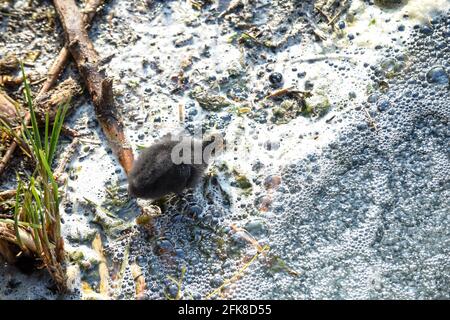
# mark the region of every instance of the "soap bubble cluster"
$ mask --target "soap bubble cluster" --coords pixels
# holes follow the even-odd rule
[[[450,71],[450,53],[446,45],[450,21],[447,14],[434,21],[430,33],[422,33],[418,27],[408,45],[408,62],[403,71],[390,78],[374,69],[374,81],[385,81],[390,88],[384,92],[375,92],[379,96],[363,106],[370,114],[377,127],[366,126],[362,123],[344,130],[336,143],[326,148],[320,156],[319,165],[331,169],[305,175],[312,162],[306,158],[287,166],[282,174],[287,190],[278,193],[277,203],[285,212],[272,220],[270,243],[277,243],[275,251],[293,266],[305,272],[302,281],[293,279],[288,287],[272,287],[282,298],[296,292],[296,298],[448,298],[449,275],[447,271],[450,265],[448,244],[450,231],[448,221],[450,174],[449,159],[450,133],[448,123],[450,110],[448,106],[449,98],[448,75]]]
[[[292,65],[280,73],[277,54],[286,54],[286,61],[291,61],[290,45],[300,50],[313,46],[313,40],[305,33],[304,39],[289,38],[277,53],[253,45],[244,58],[255,62],[243,78],[240,68],[227,68],[217,61],[223,52],[216,48],[202,48],[203,68],[216,71],[198,83],[218,83],[234,101],[247,100],[247,96],[260,103],[245,117],[233,108],[216,111],[205,110],[191,97],[182,102],[187,114],[183,126],[192,133],[199,122],[204,130],[215,127],[231,141],[239,141],[227,150],[229,165],[219,160],[211,166],[202,184],[195,190],[166,200],[161,206],[162,214],[152,220],[151,230],[139,225],[130,241],[117,241],[108,246],[107,258],[119,264],[129,249],[128,264],[119,290],[120,298],[131,299],[136,289],[130,269],[133,262],[138,265],[147,283],[145,297],[151,299],[202,299],[206,298],[275,299],[338,299],[449,298],[450,270],[449,177],[449,95],[450,53],[448,45],[450,22],[448,12],[432,20],[430,26],[416,25],[411,36],[399,47],[395,40],[391,48],[377,49],[382,59],[369,63],[363,59],[375,51],[351,47],[338,52],[345,57],[321,61],[323,68]],[[135,142],[165,134],[178,119],[171,95],[153,95],[151,100],[158,108],[143,103],[148,115],[143,119],[134,94],[122,101],[139,109],[137,119],[128,119],[131,127],[148,126],[132,135]],[[263,98],[282,83],[324,94],[321,106],[326,109],[323,115],[301,115],[287,103]],[[170,68],[165,74],[152,69],[150,80],[143,81],[144,97],[149,98],[153,90],[163,82],[167,92],[174,85],[168,82]],[[178,55],[184,48],[199,49],[188,43],[172,52],[170,44],[164,47],[167,57],[158,52],[162,59]],[[288,116],[277,122],[270,119],[275,107],[285,107],[277,112]],[[209,92],[207,98],[217,106],[220,90]],[[236,48],[227,47],[227,59],[236,53]],[[321,149],[309,141],[326,140]],[[167,14],[180,14],[171,10],[171,2],[166,6]],[[325,130],[333,132],[336,136],[327,140]],[[296,154],[294,158],[279,160],[285,154]],[[239,153],[246,148],[253,154],[249,156]],[[157,66],[159,57],[153,59],[149,66]],[[314,76],[315,69],[323,69],[324,73]],[[222,26],[224,33],[235,31]],[[255,52],[265,53],[255,57]]]
[[[150,298],[175,297],[179,289],[166,275],[182,280],[181,295],[187,299],[203,298],[240,272],[243,266],[258,253],[245,237],[246,232],[233,230],[229,227],[235,222],[243,226],[259,244],[269,244],[269,253],[259,255],[238,280],[223,286],[219,297],[249,299],[261,298],[300,299],[328,298],[333,299],[448,298],[450,225],[448,220],[450,163],[448,153],[450,147],[448,78],[450,55],[445,42],[450,22],[445,14],[434,22],[430,32],[424,33],[418,27],[407,45],[406,53],[382,60],[372,68],[374,91],[366,102],[341,117],[352,119],[335,140],[321,151],[285,165],[281,175],[281,184],[272,195],[273,200],[268,211],[256,217],[252,203],[240,197],[233,199],[231,205],[221,205],[220,194],[216,189],[214,201],[208,201],[197,193],[169,205],[157,223],[157,229],[164,231],[163,236],[132,244],[132,256],[140,256],[152,249],[154,255],[148,255],[143,266],[152,288],[147,291]],[[180,279],[182,266],[187,269],[184,278]],[[391,57],[394,50],[386,49],[385,55]]]

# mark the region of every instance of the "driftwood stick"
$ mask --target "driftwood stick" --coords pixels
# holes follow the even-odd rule
[[[64,70],[65,66],[68,61],[70,54],[69,50],[65,47],[63,47],[56,58],[47,75],[47,78],[40,90],[37,97],[41,96],[49,90],[54,85],[62,71]],[[96,12],[103,4],[106,0],[88,0],[86,5],[84,9],[84,13],[82,19],[83,23],[88,26],[94,17]],[[14,139],[7,151],[3,157],[0,161],[0,175],[3,173],[13,154],[18,144]],[[30,114],[27,112],[24,119],[25,125],[28,125],[30,121]]]
[[[113,99],[112,79],[105,77],[100,71],[99,64],[100,58],[91,41],[84,26],[81,13],[74,0],[53,0],[56,9],[63,27],[68,45],[68,48],[77,65],[79,71],[91,95],[96,115],[111,147],[125,171],[128,175],[133,163],[133,155],[131,146],[128,143],[124,133],[124,127]]]
[[[59,53],[48,73],[46,81],[39,92],[38,96],[48,91],[55,83],[62,71],[64,70],[65,66],[69,59],[70,53],[66,46],[64,46]],[[106,0],[88,0],[85,7],[83,13],[82,21],[87,28],[89,26],[97,11],[103,4]]]

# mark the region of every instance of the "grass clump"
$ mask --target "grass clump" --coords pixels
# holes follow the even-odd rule
[[[58,185],[54,178],[51,166],[56,154],[56,149],[63,123],[68,107],[68,102],[59,107],[52,125],[50,124],[49,115],[46,114],[43,134],[40,133],[30,88],[23,66],[21,65],[23,79],[25,88],[24,93],[26,103],[30,112],[31,127],[26,126],[23,121],[22,126],[22,139],[30,150],[30,154],[35,164],[35,170],[26,182],[18,177],[18,182],[14,212],[14,219],[8,219],[0,220],[0,241],[6,241],[19,248],[18,253],[35,257],[49,272],[60,292],[66,291],[66,278],[64,268],[65,255],[64,250],[64,243],[61,234],[60,198]]]

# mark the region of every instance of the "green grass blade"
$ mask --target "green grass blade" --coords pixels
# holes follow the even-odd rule
[[[32,201],[32,195],[30,191],[31,190],[27,190],[24,195],[24,199],[23,206],[26,218],[29,222],[29,225],[32,226],[32,237],[36,247],[38,253],[42,252],[41,244],[39,236],[39,233],[37,229],[41,229],[40,223],[38,218],[37,213],[34,209]]]
[[[35,182],[33,178],[32,177],[33,182],[32,182],[30,187],[31,189],[32,194],[34,198],[34,202],[35,201],[38,208],[42,208],[41,198],[40,197],[37,191],[35,186]],[[41,218],[42,220],[42,217]]]
[[[27,203],[26,201],[27,207],[27,212],[29,216],[29,218],[32,222],[34,224],[40,224],[40,218],[38,212],[34,209],[33,204],[33,200],[34,196],[32,190],[33,185],[34,187],[35,181],[34,177],[30,177],[30,184],[29,189],[27,195]]]
[[[43,166],[46,171],[47,175],[50,180],[52,187],[53,196],[55,200],[56,205],[60,204],[59,203],[58,199],[59,199],[58,191],[58,187],[52,173],[51,169],[43,151],[41,150],[39,150],[40,159]]]
[[[51,165],[53,158],[53,157],[56,147],[57,142],[59,137],[56,135],[58,134],[57,130],[62,109],[60,108],[62,107],[58,107],[56,115],[54,121],[52,130],[52,134],[50,140],[50,146],[48,151],[47,154],[46,152],[48,161]]]
[[[19,231],[19,221],[20,207],[19,203],[20,197],[20,195],[22,191],[22,182],[18,176],[18,185],[16,191],[16,195],[15,199],[16,201],[14,209],[14,227],[16,235],[17,240],[20,247],[23,247],[23,243],[22,243]]]
[[[37,149],[42,149],[42,144],[39,132],[36,116],[33,105],[31,91],[25,72],[24,67],[22,62],[21,64],[21,68],[24,86],[25,88],[24,93],[25,91],[25,99],[27,102],[29,108],[32,127],[33,129],[33,137],[32,141],[36,144]]]
[[[64,105],[59,107],[58,108],[57,113],[55,117],[50,144],[50,148],[48,153],[47,154],[47,158],[50,166],[52,162],[55,154],[57,144],[63,124],[65,116],[67,112],[69,104],[68,103]]]
[[[45,125],[44,142],[44,149],[47,155],[49,152],[49,139],[48,141],[49,133],[49,122],[50,122],[49,118],[49,114],[48,111],[45,115]]]
[[[19,146],[21,149],[25,154],[27,156],[31,158],[29,147],[26,141],[15,132],[10,126],[7,122],[5,122],[0,116],[0,130],[4,131],[7,134],[11,137],[12,137],[17,141]]]

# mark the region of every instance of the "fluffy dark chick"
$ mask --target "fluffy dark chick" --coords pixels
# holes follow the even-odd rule
[[[193,187],[197,184],[204,173],[208,165],[209,159],[202,159],[201,163],[194,163],[194,150],[198,150],[203,151],[205,147],[211,143],[211,140],[202,141],[188,137],[180,136],[173,136],[169,134],[163,137],[151,146],[143,150],[134,164],[128,178],[129,185],[128,190],[130,195],[136,197],[146,199],[157,199],[171,193],[181,193],[184,189]],[[172,158],[172,152],[176,146],[178,151],[179,149],[191,151],[190,160],[175,164]]]

